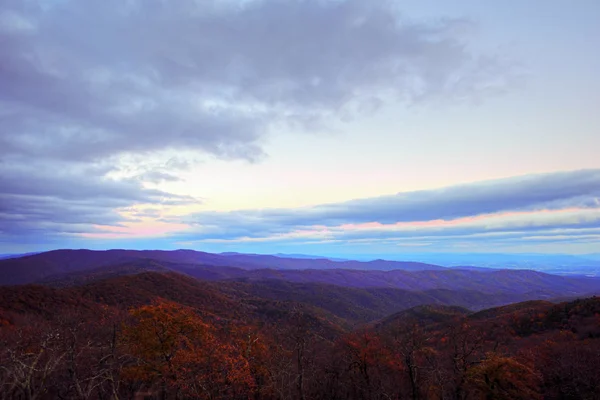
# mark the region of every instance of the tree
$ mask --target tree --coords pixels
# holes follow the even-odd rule
[[[58,318],[59,330],[62,344],[65,354],[60,371],[58,386],[58,393],[61,398],[86,399],[94,398],[103,399],[119,399],[121,395],[121,374],[124,366],[130,361],[130,357],[125,352],[119,336],[123,317],[122,313],[108,307],[104,307],[98,311],[97,318],[90,320],[89,315],[78,310],[63,313]]]
[[[345,367],[349,374],[350,386],[352,390],[350,398],[369,399],[379,398],[382,393],[386,391],[386,386],[384,383],[385,377],[392,375],[387,367],[389,366],[391,357],[388,351],[383,344],[379,336],[372,332],[365,330],[356,332],[346,336],[340,343],[343,349],[343,355]]]
[[[496,353],[491,352],[486,354],[485,359],[480,363],[469,370],[467,380],[468,385],[476,395],[480,395],[481,399],[492,400],[498,400],[541,399],[540,388],[540,378],[538,374],[532,367],[521,362],[512,357],[502,356]]]
[[[446,360],[446,376],[440,376],[440,379],[447,381],[445,391],[448,391],[447,396],[456,400],[462,400],[467,398],[466,385],[469,369],[478,364],[482,357],[485,335],[483,331],[472,325],[462,318],[452,323],[448,328],[440,340],[442,350]]]
[[[437,354],[431,345],[432,335],[425,332],[418,324],[397,325],[393,330],[393,335],[391,352],[399,364],[398,370],[402,372],[408,382],[410,395],[408,396],[414,400],[420,399],[430,386],[427,383],[428,377],[424,374],[428,373]]]
[[[183,395],[190,397],[212,399],[241,397],[240,393],[248,393],[253,385],[248,363],[231,344],[219,342],[215,336],[215,330],[201,319],[193,309],[160,298],[150,305],[141,307],[130,312],[136,321],[124,328],[124,338],[132,354],[137,360],[136,364],[128,368],[128,375],[131,379],[143,381],[152,390],[157,383],[160,398],[167,399],[170,392],[176,397]]]
[[[35,400],[43,397],[53,388],[52,378],[61,364],[66,355],[60,344],[60,336],[57,330],[38,321],[35,326],[15,329],[7,333],[2,339],[3,350],[0,354],[0,399],[18,399]]]

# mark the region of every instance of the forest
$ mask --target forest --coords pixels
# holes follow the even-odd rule
[[[600,370],[600,298],[592,297],[559,302],[529,301],[472,312],[464,307],[435,304],[414,306],[378,319],[366,311],[351,313],[348,308],[361,309],[360,298],[342,308],[323,308],[310,301],[278,299],[260,292],[275,282],[205,281],[171,272],[143,272],[61,287],[35,284],[0,287],[0,399],[367,399],[599,399],[600,389],[596,371]],[[312,291],[325,293],[333,287],[313,284]],[[309,293],[305,284],[301,293]]]

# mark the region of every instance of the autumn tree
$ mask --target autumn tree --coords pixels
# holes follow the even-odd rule
[[[240,324],[238,323],[225,326],[221,335],[226,336],[225,340],[231,341],[232,345],[236,352],[244,361],[248,366],[248,370],[252,379],[253,385],[251,385],[253,390],[252,394],[255,399],[266,398],[272,397],[274,393],[272,382],[273,373],[270,367],[271,359],[276,357],[277,347],[273,341],[259,328],[255,326]]]
[[[441,354],[438,376],[439,382],[445,397],[451,398],[455,400],[465,400],[468,396],[466,388],[469,369],[478,364],[484,355],[485,332],[465,319],[458,319],[441,332],[442,337],[439,340],[439,347]]]
[[[127,373],[131,379],[143,381],[151,389],[157,384],[160,398],[167,399],[171,393],[176,397],[183,395],[189,397],[210,399],[243,397],[242,393],[247,394],[253,384],[247,361],[237,353],[231,344],[219,342],[212,327],[203,321],[193,309],[171,302],[160,299],[149,305],[132,310],[131,314],[136,321],[124,328],[124,339],[137,362],[134,366],[129,367]]]
[[[481,362],[469,370],[467,380],[469,390],[477,398],[488,400],[524,400],[529,399],[533,400],[542,398],[540,391],[540,377],[533,367],[519,361],[513,357],[504,356],[491,352],[485,355],[486,356]]]
[[[432,341],[433,335],[425,331],[422,327],[415,323],[404,324],[398,323],[390,332],[392,339],[390,345],[390,351],[394,360],[398,365],[397,369],[408,383],[409,390],[409,394],[401,396],[416,400],[426,397],[427,392],[431,387],[429,377],[432,367],[436,362],[437,352],[432,346]]]
[[[573,399],[600,399],[600,382],[597,377],[600,369],[600,339],[588,339],[578,340],[575,334],[564,331],[551,336],[531,351],[532,358],[543,379],[543,388],[550,398]]]
[[[351,390],[349,394],[351,398],[365,399],[374,399],[382,397],[388,397],[392,393],[386,393],[386,389],[390,387],[384,383],[387,377],[393,377],[389,368],[391,358],[389,352],[382,342],[379,336],[372,331],[362,330],[348,335],[341,340],[339,344],[343,349],[342,358],[343,356],[344,367],[348,373],[349,383]]]

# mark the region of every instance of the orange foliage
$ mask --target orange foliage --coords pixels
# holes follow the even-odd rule
[[[502,356],[491,351],[479,364],[471,368],[468,373],[468,383],[473,389],[471,393],[480,395],[482,399],[514,400],[523,399],[541,399],[540,388],[541,379],[539,375],[533,367],[517,360],[511,357]]]
[[[193,309],[168,301],[160,299],[149,305],[140,307],[131,311],[131,315],[135,318],[135,322],[124,329],[124,339],[131,351],[138,361],[135,365],[128,368],[127,374],[131,379],[143,381],[152,388],[160,387],[155,390],[180,393],[186,396],[196,398],[230,398],[239,393],[249,393],[254,384],[248,362],[240,353],[233,344],[220,342],[215,335],[215,329],[210,325],[202,321]]]

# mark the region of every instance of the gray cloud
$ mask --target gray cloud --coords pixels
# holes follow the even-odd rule
[[[137,178],[142,181],[155,183],[166,182],[164,181],[170,182],[179,181],[180,178],[172,174],[165,172],[153,170],[154,171],[149,171],[142,174]]]
[[[215,1],[166,3],[162,1],[127,2],[94,0],[87,2],[63,1],[44,8],[17,1],[9,2],[3,18],[0,79],[3,88],[0,99],[4,113],[1,139],[4,152],[70,160],[99,159],[121,153],[151,151],[168,148],[193,148],[226,157],[251,159],[261,155],[260,138],[273,122],[285,120],[305,121],[338,116],[343,111],[393,98],[411,101],[442,95],[461,96],[496,81],[502,74],[493,63],[471,55],[454,27],[462,21],[415,23],[401,19],[389,2],[341,1],[250,1],[241,5]]]
[[[5,231],[49,223],[117,223],[119,219],[111,207],[123,207],[140,202],[169,203],[184,201],[174,196],[145,188],[142,183],[175,180],[173,169],[185,168],[188,161],[174,158],[164,169],[141,168],[136,181],[107,179],[107,174],[118,168],[120,157],[133,156],[149,160],[158,152],[183,150],[254,161],[263,157],[262,138],[277,128],[306,128],[372,109],[383,102],[396,101],[408,103],[476,98],[504,88],[509,84],[510,73],[501,62],[490,56],[470,53],[464,32],[467,20],[412,21],[399,13],[391,1],[330,0],[179,1],[145,0],[33,1],[3,0],[0,10],[0,199]],[[333,218],[344,218],[343,204],[333,211]],[[370,206],[360,203],[347,205],[354,210]],[[323,216],[321,210],[314,209],[315,221]],[[270,212],[266,219],[278,218]],[[34,159],[37,168],[28,167]]]
[[[95,168],[85,168],[75,171],[47,170],[16,168],[11,168],[9,173],[0,173],[0,234],[11,236],[44,235],[90,232],[95,230],[94,225],[107,225],[118,226],[124,219],[116,210],[134,204],[156,204],[169,205],[190,203],[197,201],[190,197],[171,194],[160,190],[144,188],[136,179],[122,180],[112,180],[97,175],[99,171]]]
[[[376,222],[383,224],[438,220],[450,220],[487,214],[524,211],[559,210],[574,208],[600,208],[600,170],[582,170],[578,171],[534,175],[455,186],[440,189],[409,192],[390,196],[354,200],[347,202],[295,209],[246,210],[227,212],[203,212],[190,217],[184,221],[197,227],[197,238],[222,238],[265,237],[292,232],[295,230],[317,226],[334,227],[345,224]],[[357,232],[336,232],[337,237],[349,239],[367,236],[380,239],[412,236],[413,232],[398,233],[389,231]],[[589,222],[578,220],[570,223],[562,221],[558,226],[548,222],[544,228],[598,227],[599,221]],[[465,232],[465,228],[455,228],[454,234],[480,232],[481,228],[474,227]],[[437,233],[432,228],[427,233],[436,235],[452,233],[452,228],[440,228]],[[541,229],[533,223],[515,228],[521,231]],[[488,227],[485,231],[504,231],[511,227]]]

